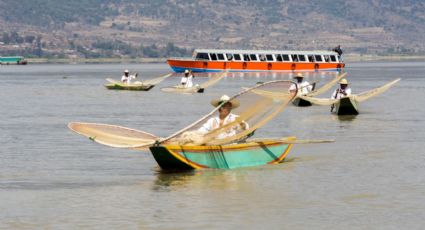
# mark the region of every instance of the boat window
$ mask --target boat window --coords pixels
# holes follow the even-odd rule
[[[250,61],[249,55],[248,54],[245,54],[243,55],[244,61]]]
[[[331,62],[336,62],[336,58],[335,55],[330,55],[330,58]]]
[[[257,61],[257,57],[256,54],[250,54],[250,57],[251,61]]]
[[[274,61],[273,55],[271,54],[267,54],[266,57],[267,61]]]
[[[196,58],[194,59],[203,60],[209,60],[209,57],[207,53],[197,53]]]
[[[314,56],[312,55],[308,55],[308,61],[310,62],[314,62]]]
[[[226,56],[227,60],[230,61],[234,59],[233,56],[233,54],[231,54],[227,53]]]
[[[282,54],[282,60],[285,61],[290,61],[289,55],[285,54]]]
[[[298,60],[301,62],[305,62],[306,60],[305,55],[298,55]]]
[[[266,61],[266,58],[264,54],[259,54],[259,60],[262,61]]]
[[[296,55],[291,55],[293,62],[298,62],[298,56]]]
[[[240,61],[241,59],[241,55],[239,54],[233,54],[234,60]]]
[[[282,56],[280,54],[276,54],[275,57],[276,57],[276,61],[281,62],[283,61]]]
[[[330,62],[330,59],[329,55],[324,55],[324,61],[326,62]]]
[[[225,60],[224,54],[220,53],[218,55],[217,53],[218,60]]]
[[[217,55],[214,53],[210,53],[211,60],[216,61],[217,59]]]
[[[322,61],[322,56],[320,55],[315,55],[315,61],[318,62],[322,62],[323,60]]]

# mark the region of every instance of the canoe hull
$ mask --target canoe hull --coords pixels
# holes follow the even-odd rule
[[[345,98],[341,98],[338,103],[335,104],[335,113],[338,115],[358,115],[359,113],[358,109],[358,105],[356,101],[351,97],[343,97]]]
[[[292,147],[292,144],[286,144],[279,142],[254,142],[250,143],[216,146],[189,146],[167,145],[149,147],[155,159],[161,168],[167,170],[179,170],[202,169],[206,168],[225,169],[263,165],[270,164],[277,164],[282,162]]]
[[[161,88],[161,90],[165,92],[176,93],[184,93],[188,94],[195,93],[204,93],[205,89],[204,88],[192,87],[188,88],[184,88],[176,86],[174,87],[169,87]]]
[[[153,88],[155,86],[153,85],[125,85],[110,83],[111,84],[107,84],[104,86],[108,89],[119,90],[128,90],[143,91],[147,91]]]
[[[305,107],[312,106],[312,103],[301,98],[297,97],[292,101],[293,106],[294,105],[300,107]]]
[[[2,57],[0,55],[0,64],[5,65],[13,64],[20,65],[26,65],[27,63],[27,62],[22,56],[18,56]]]

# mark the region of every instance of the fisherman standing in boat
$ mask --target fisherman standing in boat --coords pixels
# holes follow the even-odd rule
[[[348,81],[344,78],[345,79],[341,79],[339,83],[340,85],[340,87],[334,91],[331,97],[331,99],[339,99],[343,97],[346,97],[351,95],[351,88],[348,88]],[[335,104],[332,104],[331,109],[331,111],[332,113],[335,107]]]
[[[130,84],[132,79],[135,79],[138,75],[138,73],[137,73],[133,75],[131,75],[129,74],[129,70],[126,69],[124,72],[124,74],[121,79],[121,82],[125,83]]]
[[[184,75],[181,80],[181,84],[183,88],[191,88],[193,85],[193,80],[194,76],[191,71],[190,72],[187,68],[184,73]]]
[[[343,50],[342,50],[340,45],[339,45],[332,50],[335,51],[337,54],[338,52],[338,57],[341,62],[343,62],[342,56],[343,52]]]
[[[304,77],[301,73],[299,73],[293,78],[296,78],[297,82],[296,85],[294,84],[293,83],[289,89],[290,92],[294,92],[298,90],[298,94],[301,95],[305,95],[312,91],[314,88],[314,86],[315,82],[313,85],[311,84],[307,81],[303,81]]]
[[[334,91],[331,98],[334,99],[339,99],[343,97],[346,97],[351,95],[351,88],[348,88],[348,81],[345,79],[343,79],[339,82],[340,86],[340,87]]]
[[[239,116],[232,113],[231,114],[231,110],[236,108],[240,105],[239,101],[235,100],[230,100],[230,96],[224,95],[218,100],[212,100],[211,103],[214,107],[221,106],[218,110],[219,113],[218,116],[210,118],[202,127],[197,130],[201,133],[205,134],[228,124],[236,121],[239,117]],[[219,134],[216,138],[221,139],[227,138],[235,135],[239,132],[249,129],[249,124],[242,120],[239,124],[235,124],[234,126],[229,128],[223,132]]]

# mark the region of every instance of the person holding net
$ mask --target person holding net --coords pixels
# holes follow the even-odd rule
[[[224,140],[222,139],[230,138],[236,135],[241,132],[249,129],[248,123],[242,120],[238,122],[241,116],[231,113],[231,110],[238,108],[240,104],[238,100],[230,100],[230,97],[227,95],[223,95],[220,99],[211,101],[211,105],[215,107],[219,106],[217,115],[210,118],[197,129],[192,131],[188,131],[182,134],[182,136],[177,140],[178,144],[182,145],[189,144],[198,144],[202,145],[208,142],[213,139]],[[208,137],[206,136],[213,134],[213,135]]]
[[[187,68],[184,73],[184,75],[181,80],[181,87],[184,88],[189,88],[193,87],[193,80],[194,76]]]
[[[239,116],[232,113],[231,114],[231,110],[239,107],[239,101],[235,100],[230,101],[230,96],[224,95],[218,100],[212,100],[211,103],[214,107],[221,106],[218,110],[219,114],[216,116],[209,119],[206,123],[201,126],[198,130],[201,134],[205,134],[211,132],[211,131],[222,127],[226,125],[236,121],[239,117]],[[216,137],[218,139],[222,139],[230,137],[236,135],[238,132],[249,129],[249,125],[245,121],[241,121],[240,123],[233,126],[225,130]]]
[[[297,88],[298,90],[298,94],[303,95],[305,95],[309,93],[314,90],[315,86],[315,83],[311,84],[307,81],[304,81],[304,76],[300,73],[299,73],[294,77],[297,81],[296,86],[295,84],[291,85],[290,89],[288,90],[291,92],[297,92]]]
[[[134,79],[138,77],[138,73],[134,74],[135,75],[130,75],[129,72],[130,71],[126,69],[124,72],[124,74],[121,78],[121,82],[128,84],[131,84],[131,80]]]

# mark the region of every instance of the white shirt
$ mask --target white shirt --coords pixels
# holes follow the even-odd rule
[[[289,91],[296,91],[294,90],[298,89],[298,93],[296,94],[303,95],[307,94],[312,91],[312,87],[313,87],[309,82],[305,81],[301,82],[303,83],[296,83],[296,87],[295,84],[293,84],[290,86]]]
[[[331,97],[331,99],[339,99],[343,97],[350,96],[351,94],[351,88],[348,88],[348,87],[343,90],[340,88],[336,89],[333,93]],[[340,92],[343,91],[347,94],[345,96],[344,94]]]
[[[202,127],[197,130],[203,134],[205,134],[225,125],[235,121],[239,116],[231,113],[229,113],[229,114],[224,120],[222,125],[220,127],[220,120],[219,116],[214,117],[209,119]],[[219,134],[216,139],[222,139],[236,135],[240,131],[249,129],[249,126],[246,122],[242,121],[245,125],[245,129],[242,128],[239,124],[235,125],[224,132]]]
[[[193,86],[193,75],[189,74],[188,77],[184,76],[182,77],[181,82],[181,83],[184,88],[189,88]]]
[[[129,84],[131,83],[131,79],[135,79],[137,77],[134,75],[127,75],[129,76],[123,75],[121,79],[121,82]]]

